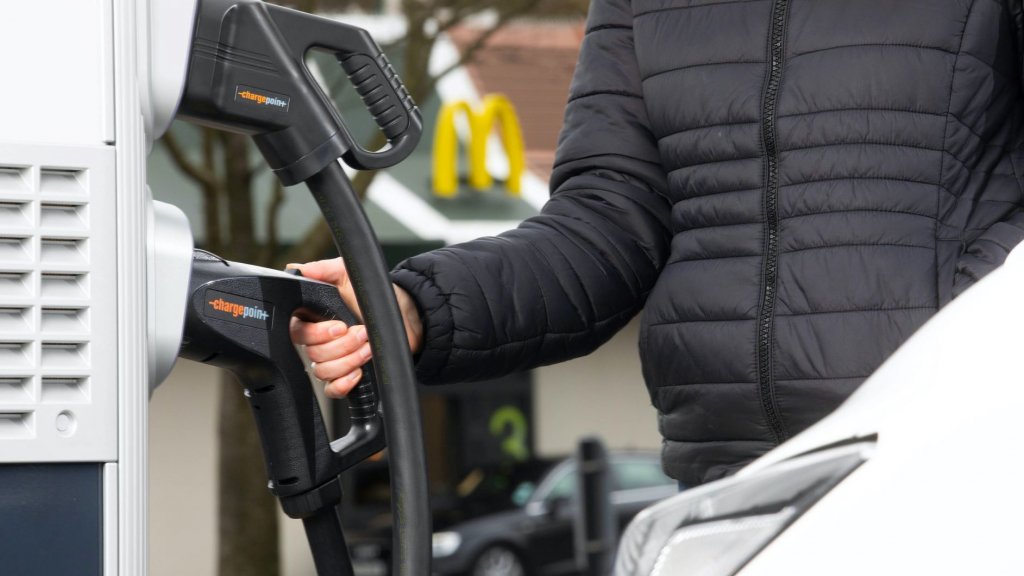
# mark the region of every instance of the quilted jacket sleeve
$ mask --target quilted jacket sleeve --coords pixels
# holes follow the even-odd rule
[[[426,343],[417,361],[418,376],[425,383],[479,380],[587,354],[606,341],[641,309],[667,256],[669,204],[665,196],[665,179],[641,96],[640,80],[634,53],[628,0],[594,0],[570,95],[552,179],[552,196],[539,215],[502,235],[448,247],[408,259],[394,270],[393,280],[413,295],[424,318]]]

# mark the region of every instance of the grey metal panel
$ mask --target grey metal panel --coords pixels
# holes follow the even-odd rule
[[[116,214],[114,148],[104,146],[33,145],[0,141],[0,321],[0,463],[82,462],[116,461],[118,452],[118,373],[117,320],[120,310],[133,310],[122,302],[117,286],[116,229],[121,223]]]
[[[0,556],[3,573],[21,576],[51,576],[61,574],[74,574],[78,576],[101,576],[103,540],[102,463],[70,464],[20,464],[0,465]]]

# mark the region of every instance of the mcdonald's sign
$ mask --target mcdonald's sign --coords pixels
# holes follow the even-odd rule
[[[468,146],[469,162],[469,185],[476,190],[489,190],[493,185],[493,179],[486,167],[488,139],[495,125],[500,125],[502,143],[507,155],[509,164],[509,174],[506,187],[510,194],[518,196],[521,189],[521,179],[525,169],[525,150],[519,121],[511,102],[503,95],[493,94],[486,97],[478,110],[474,110],[467,101],[456,101],[445,104],[441,110],[435,132],[433,154],[432,185],[435,195],[450,198],[455,196],[459,187],[458,164],[459,144],[455,126],[457,114],[463,113],[467,119],[470,130]]]

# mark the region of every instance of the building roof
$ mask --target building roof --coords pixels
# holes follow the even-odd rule
[[[527,153],[528,168],[545,182],[550,176],[559,132],[562,125],[571,80],[585,28],[584,19],[538,21],[532,20],[512,22],[492,36],[466,68],[480,94],[501,93],[507,95],[519,112]],[[453,30],[450,36],[461,51],[474,42],[480,32],[472,27],[464,26]]]

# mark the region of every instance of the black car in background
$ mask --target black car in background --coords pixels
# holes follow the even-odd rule
[[[573,522],[577,484],[575,459],[568,458],[555,462],[533,461],[510,470],[484,471],[475,469],[461,481],[452,500],[441,498],[434,503],[433,570],[434,575],[511,576],[538,576],[579,574],[575,562]],[[662,473],[657,453],[612,451],[610,455],[612,492],[611,497],[620,532],[639,511],[657,501],[678,493],[677,484]],[[357,576],[383,576],[390,573],[390,528],[382,528],[366,532],[355,531],[349,540],[352,557]]]

